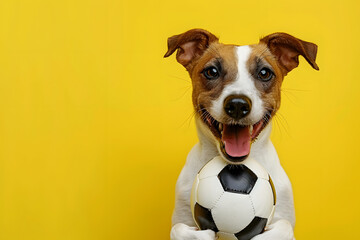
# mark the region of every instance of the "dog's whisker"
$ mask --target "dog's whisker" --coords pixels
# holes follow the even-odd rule
[[[188,126],[189,128],[192,118],[194,117],[195,113],[195,111],[192,111],[188,116],[180,125],[180,127],[183,127],[187,121],[189,123]]]
[[[287,121],[284,116],[280,113],[279,112],[276,116],[276,118],[278,121],[278,122],[280,125],[287,135],[287,136],[291,137],[291,135],[289,133],[288,129],[287,129],[289,125]],[[286,127],[284,124],[285,121]]]
[[[300,89],[287,88],[283,87],[282,89],[281,87],[281,91],[285,91],[292,92],[290,91],[303,92],[310,92],[310,90]]]
[[[178,97],[173,99],[175,101],[177,101],[183,98],[191,88],[191,86],[186,86],[188,87],[184,87],[185,89],[182,94]]]
[[[282,92],[284,93],[284,97],[285,95],[286,97],[290,102],[296,106],[297,106],[297,105],[292,98],[291,98],[290,98],[288,94],[290,94],[294,97],[293,98],[297,98],[296,97],[293,93],[289,92]]]
[[[279,121],[278,118],[274,117],[273,120],[274,118],[274,123],[276,124],[273,124],[277,127],[280,137],[282,137],[282,131],[280,125],[278,121]]]
[[[184,78],[174,75],[168,74],[169,77],[175,78],[186,82],[190,84],[191,84],[191,81],[187,80],[189,79]]]

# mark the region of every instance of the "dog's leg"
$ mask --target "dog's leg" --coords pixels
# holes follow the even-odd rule
[[[192,185],[196,175],[201,168],[212,156],[204,156],[200,144],[196,144],[193,148],[188,155],[186,163],[181,172],[176,185],[175,207],[172,218],[172,224],[173,224],[170,235],[172,240],[215,240],[215,234],[213,231],[209,230],[202,231],[197,229],[191,213],[190,200]],[[211,153],[211,151],[207,151],[207,154]]]
[[[277,194],[277,202],[274,216],[266,231],[259,235],[255,236],[252,240],[274,240],[272,239],[281,240],[294,240],[294,234],[293,229],[295,222],[295,216],[294,209],[293,196],[291,184],[285,172],[281,166],[278,161],[274,161],[271,171],[274,177],[273,179],[275,187]]]
[[[278,197],[278,203],[276,206],[275,214],[271,222],[263,233],[254,237],[252,240],[294,240],[294,234],[293,230],[294,220],[292,216],[294,215],[293,210],[292,196],[290,197],[292,193],[291,189],[291,185],[288,185],[287,189],[283,187],[282,190],[286,190],[283,192],[279,192]]]
[[[271,222],[263,233],[254,237],[253,240],[274,240],[272,239],[281,240],[294,240],[293,224],[294,226],[294,219],[292,219],[293,213],[292,209],[293,203],[289,200],[292,198],[286,198],[289,202],[277,205],[276,204],[276,208],[274,217]],[[282,200],[287,200],[280,195],[278,198],[278,202]],[[292,192],[290,190],[289,194]]]
[[[171,230],[170,236],[171,240],[214,240],[215,238],[215,232],[214,232],[210,230],[199,230],[195,227],[191,227],[187,225],[182,223],[178,223],[173,226]]]
[[[294,235],[292,226],[289,221],[285,220],[286,219],[281,219],[269,225],[266,231],[263,233],[252,238],[252,240],[292,240],[294,239]]]
[[[178,193],[176,197],[176,202],[175,209],[173,215],[173,224],[170,235],[171,240],[215,240],[215,232],[208,230],[203,231],[198,229],[195,225],[193,220],[189,202],[186,198],[190,198],[187,193],[181,195],[182,192]],[[180,186],[178,181],[177,188],[182,187],[186,186]]]

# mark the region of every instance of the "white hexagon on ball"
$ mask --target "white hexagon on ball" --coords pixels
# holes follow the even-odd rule
[[[214,221],[219,231],[231,233],[236,233],[240,231],[246,227],[252,220],[255,216],[255,214],[250,197],[248,195],[225,192],[223,196],[219,200],[216,205],[211,211]],[[245,206],[251,206],[249,207],[243,207]]]

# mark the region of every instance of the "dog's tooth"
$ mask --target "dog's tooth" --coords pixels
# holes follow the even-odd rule
[[[252,135],[253,129],[253,125],[251,125],[249,129],[250,133],[250,135]]]
[[[219,130],[222,131],[223,129],[223,124],[221,123],[219,123]]]

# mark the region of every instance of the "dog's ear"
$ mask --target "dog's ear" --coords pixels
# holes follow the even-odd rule
[[[293,69],[298,66],[299,62],[298,57],[301,54],[314,69],[319,70],[319,68],[316,63],[317,45],[313,43],[304,41],[285,33],[274,33],[260,39],[260,43],[265,43],[271,52],[276,56],[279,63],[285,75]]]
[[[211,33],[205,30],[201,29],[193,29],[184,33],[170,37],[167,42],[168,46],[168,50],[164,56],[164,57],[168,57],[174,53],[177,50],[176,58],[179,63],[189,70],[188,67],[191,62],[202,55],[212,42],[218,41],[217,37]]]

